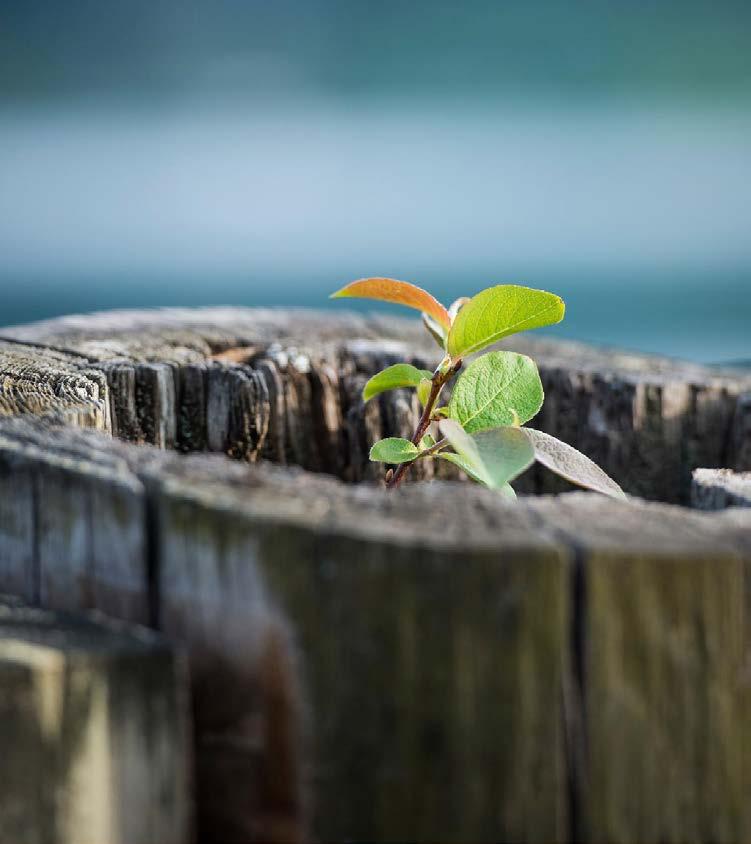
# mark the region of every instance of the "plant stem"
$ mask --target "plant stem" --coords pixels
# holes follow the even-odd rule
[[[434,454],[442,449],[448,445],[448,441],[445,437],[432,446],[425,450],[421,452],[416,459],[421,459]]]
[[[431,391],[411,441],[417,447],[431,423],[433,410],[442,388],[461,368],[462,361],[458,360],[443,373],[439,368],[433,373]],[[414,461],[400,464],[387,481],[386,485],[388,489],[394,489],[398,487],[407,471]]]

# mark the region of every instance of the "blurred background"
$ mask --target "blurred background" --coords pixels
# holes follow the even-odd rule
[[[432,0],[368,3],[349,0],[185,0],[181,2],[0,0],[0,325],[102,308],[207,304],[330,306],[327,294],[353,278],[383,274],[419,283],[446,301],[494,283],[523,283],[552,290],[567,299],[567,318],[554,334],[712,362],[751,359],[751,2],[443,2]]]

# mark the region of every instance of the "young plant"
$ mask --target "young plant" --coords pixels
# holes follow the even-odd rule
[[[333,294],[331,298],[358,297],[398,303],[420,311],[426,328],[445,354],[433,373],[405,363],[392,365],[372,377],[363,388],[363,401],[368,401],[386,390],[406,387],[415,389],[423,409],[412,439],[390,437],[373,444],[369,459],[397,466],[386,473],[387,487],[397,488],[411,465],[420,459],[442,459],[452,462],[474,480],[508,497],[516,497],[510,483],[536,461],[573,483],[615,498],[626,498],[622,490],[602,469],[574,448],[541,431],[524,427],[542,408],[544,394],[537,367],[529,357],[506,351],[492,351],[476,358],[464,368],[464,360],[509,335],[561,322],[566,308],[562,299],[552,293],[516,285],[500,285],[488,288],[471,298],[459,298],[448,310],[425,290],[408,283],[386,278],[369,278],[355,281]],[[448,403],[441,402],[444,386],[454,381]]]

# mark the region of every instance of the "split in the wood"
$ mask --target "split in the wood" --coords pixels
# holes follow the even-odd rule
[[[0,414],[34,413],[67,418],[72,424],[97,427],[134,442],[148,442],[186,452],[215,450],[249,461],[265,459],[331,473],[351,482],[377,480],[381,473],[367,460],[371,444],[382,437],[412,437],[421,407],[401,389],[363,406],[359,395],[369,376],[401,359],[431,371],[438,362],[416,321],[314,312],[267,311],[237,308],[123,313],[70,318],[0,332],[13,337],[13,342],[0,342]],[[655,500],[688,503],[692,470],[698,466],[727,466],[736,470],[751,469],[751,380],[748,375],[622,352],[591,349],[578,343],[520,337],[514,347],[538,360],[546,398],[536,426],[569,442],[592,458],[632,494]],[[536,467],[516,481],[520,494],[558,492],[567,489],[566,483]],[[424,460],[411,469],[414,479],[459,478],[460,471],[445,461],[437,467]],[[243,360],[241,364],[210,359],[222,355]]]

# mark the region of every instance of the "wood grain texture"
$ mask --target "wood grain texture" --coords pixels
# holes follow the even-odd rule
[[[738,506],[751,507],[751,472],[738,473],[725,469],[698,469],[693,472],[692,489],[692,506],[702,510],[721,510],[730,506]]]
[[[194,502],[188,488],[165,476],[153,484],[158,532],[160,625],[167,635],[186,644],[190,655],[195,716],[197,807],[200,841],[225,844],[259,841],[303,841],[308,835],[303,769],[309,760],[304,747],[304,707],[295,652],[288,623],[270,600],[255,556],[256,539],[243,521],[221,504],[221,490],[213,489],[219,499],[209,511]]]
[[[101,372],[88,366],[86,359],[51,349],[0,340],[0,417],[25,414],[63,418],[70,424],[104,430],[111,430],[107,384]]]
[[[748,589],[751,555],[750,512],[731,529],[721,513],[717,516],[635,502],[619,510],[600,499],[578,494],[555,501],[542,499],[529,504],[575,546],[577,579],[573,613],[576,623],[573,652],[575,681],[581,698],[577,762],[577,839],[592,841],[739,841],[748,838],[751,816],[746,796],[751,780],[748,752],[751,738],[751,654],[747,620],[751,603]]]
[[[0,743],[4,772],[0,800],[0,840],[19,844],[101,844],[186,844],[191,838],[191,809],[188,778],[187,681],[183,659],[160,637],[149,631],[105,622],[103,618],[74,616],[34,609],[0,598]]]
[[[621,503],[580,495],[503,502],[487,490],[444,482],[454,467],[417,466],[411,486],[389,496],[375,482],[383,469],[367,462],[368,448],[377,437],[410,435],[419,409],[412,393],[399,389],[363,406],[359,391],[372,373],[400,359],[428,369],[436,362],[432,342],[413,321],[310,312],[207,309],[102,314],[0,330],[0,416],[0,448],[0,588],[61,608],[99,607],[116,616],[149,621],[186,646],[192,672],[198,820],[201,841],[328,840],[744,840],[751,837],[751,819],[742,797],[751,788],[748,686],[751,675],[751,509],[704,513],[633,500]],[[534,426],[563,438],[600,463],[629,493],[670,501],[688,501],[692,468],[744,465],[749,457],[749,376],[676,362],[521,336],[506,345],[537,359],[548,399]],[[529,474],[520,490],[557,491],[562,483],[541,469]]]
[[[3,540],[0,544],[0,588],[52,609],[97,608],[117,618],[142,623],[150,621],[147,566],[146,505],[142,484],[129,469],[125,460],[101,448],[94,448],[84,439],[68,438],[66,429],[53,426],[34,429],[10,419],[0,433],[0,512],[2,516]]]
[[[731,445],[729,458],[725,464],[739,471],[751,471],[751,391],[741,393],[737,398],[731,431]]]
[[[378,477],[383,470],[368,463],[367,451],[375,436],[403,436],[412,430],[419,409],[408,390],[385,394],[365,407],[359,398],[362,385],[376,370],[401,360],[432,369],[438,352],[417,321],[340,313],[267,309],[211,308],[102,313],[0,330],[0,335],[17,342],[52,347],[80,362],[70,366],[102,370],[109,398],[112,431],[125,439],[187,450],[215,450],[253,461],[259,456],[356,481]],[[688,503],[692,469],[699,467],[751,468],[751,376],[740,370],[722,370],[671,360],[521,335],[500,345],[533,356],[539,366],[547,398],[535,426],[570,443],[597,462],[629,493],[655,500]],[[520,491],[537,493],[567,490],[566,482],[539,467],[519,481]],[[411,471],[414,478],[459,477],[456,469],[443,461],[439,469],[426,462]]]
[[[199,826],[204,841],[300,840],[312,832],[321,840],[469,840],[744,840],[751,832],[744,798],[750,783],[748,682],[751,635],[744,621],[751,608],[751,509],[709,514],[656,504],[611,501],[584,494],[507,503],[483,489],[444,483],[418,484],[391,495],[373,485],[352,486],[300,470],[230,460],[214,455],[181,455],[119,442],[85,431],[11,419],[1,424],[0,456],[34,449],[30,482],[59,471],[59,454],[105,473],[123,465],[144,489],[154,579],[147,585],[164,632],[187,646],[193,675]]]
[[[433,495],[434,522],[444,519],[443,543],[432,540],[429,527],[414,531],[412,517],[426,508],[407,497],[390,501],[378,490],[364,490],[353,500],[353,490],[323,478],[242,468],[220,479],[211,461],[195,458],[178,466],[183,478],[169,481],[161,505],[164,630],[179,630],[199,661],[236,660],[235,677],[245,676],[246,697],[236,688],[218,725],[227,742],[239,742],[243,699],[249,709],[257,650],[265,641],[253,624],[259,613],[251,609],[268,592],[294,632],[311,708],[314,767],[310,781],[316,834],[323,840],[468,840],[493,840],[499,835],[521,840],[562,840],[567,823],[563,734],[559,710],[549,703],[560,695],[567,621],[565,552],[534,534],[529,521],[510,510],[496,515],[507,542],[499,552],[490,529],[469,543],[456,516],[446,525],[446,513]]]
[[[651,552],[639,559],[616,552],[594,554],[588,559],[585,577],[587,592],[584,703],[587,713],[587,798],[581,822],[589,841],[745,841],[749,828],[748,788],[750,783],[747,750],[751,733],[748,714],[751,697],[743,633],[743,571],[740,559],[713,549],[693,554],[690,564],[680,557],[656,562]]]
[[[90,438],[86,431],[17,419],[3,422],[0,437],[0,469],[7,467],[8,485],[21,469],[31,491],[11,512],[15,519],[0,522],[0,556],[3,560],[3,588],[28,595],[27,579],[37,585],[31,597],[45,607],[77,610],[94,607],[114,617],[150,622],[187,647],[192,677],[198,825],[202,842],[302,841],[307,827],[301,766],[308,761],[302,743],[304,713],[294,649],[288,624],[268,599],[259,574],[241,546],[235,546],[231,529],[225,541],[212,532],[209,543],[191,543],[191,531],[173,531],[173,516],[180,511],[180,499],[164,490],[177,482],[166,469],[172,459],[165,451],[128,445],[106,437]],[[242,463],[220,459],[228,476],[244,467]],[[192,530],[205,523],[197,516]]]

